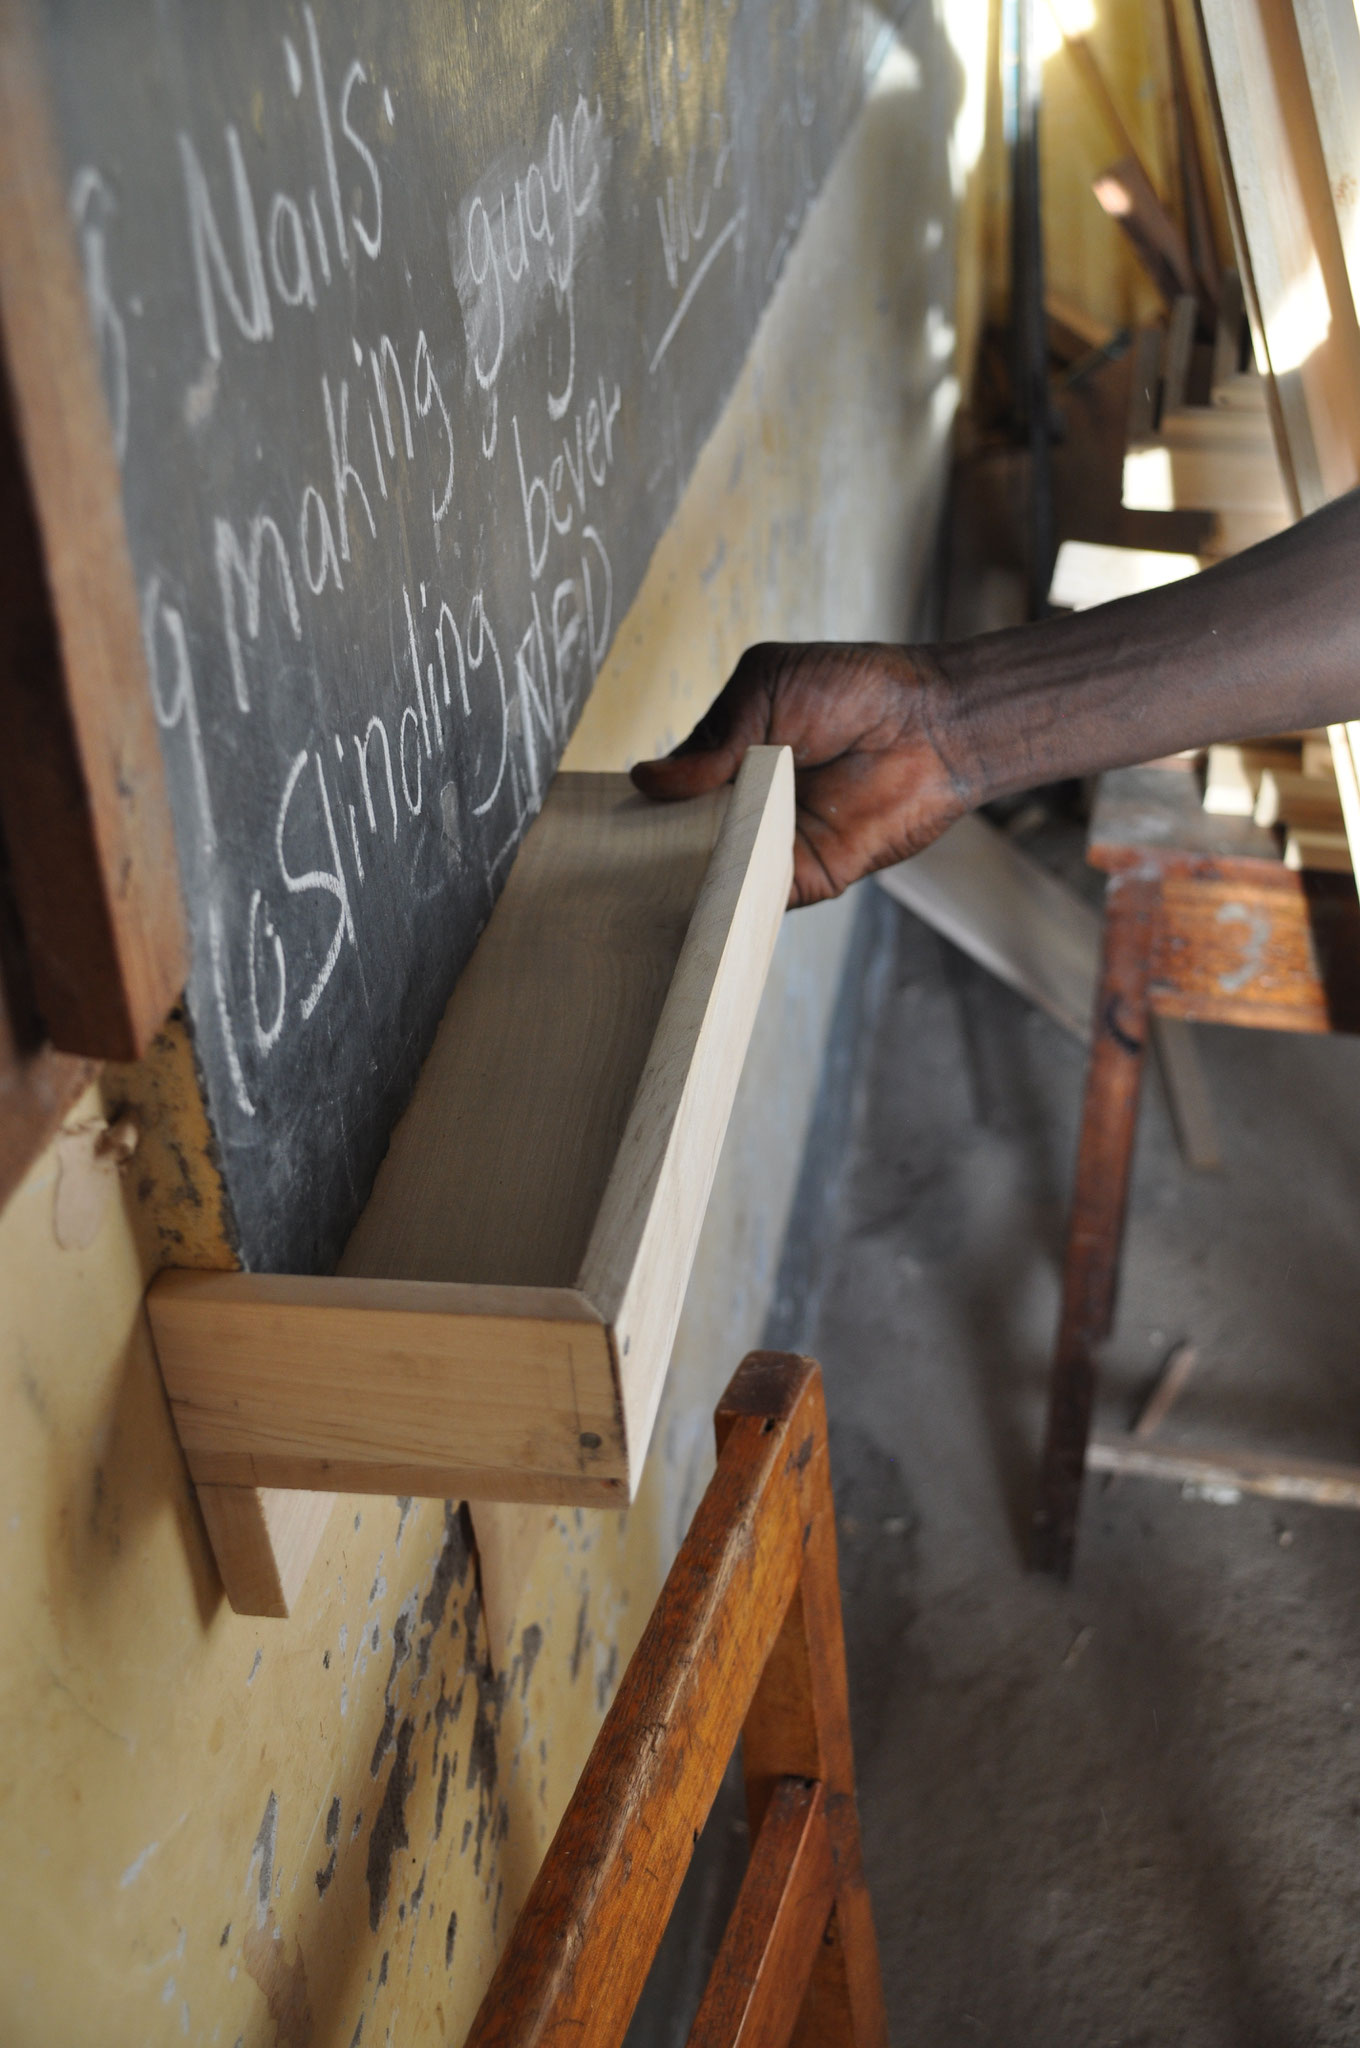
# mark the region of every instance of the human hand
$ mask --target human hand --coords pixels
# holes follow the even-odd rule
[[[673,802],[711,791],[732,780],[749,746],[787,743],[793,750],[796,804],[792,908],[836,897],[857,878],[919,852],[969,807],[970,797],[940,752],[934,733],[944,724],[944,678],[919,651],[869,643],[759,644],[745,651],[727,685],[688,738],[666,759],[636,764],[631,779],[650,798]]]

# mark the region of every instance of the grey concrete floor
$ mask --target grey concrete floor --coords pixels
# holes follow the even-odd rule
[[[894,2040],[918,2048],[994,2043],[996,2048],[1292,2048],[1360,2040],[1360,1514],[1248,1500],[1217,1506],[1145,1480],[1090,1484],[1071,1586],[1028,1576],[1022,1564],[1084,1067],[1082,1048],[903,912],[896,912],[891,989],[876,1023],[814,1339],[829,1391],[863,1828]],[[1145,1091],[1120,1308],[1103,1381],[1103,1421],[1121,1427],[1173,1340],[1193,1338],[1201,1360],[1165,1434],[1359,1460],[1360,1043],[1208,1029],[1199,1034],[1226,1153],[1221,1176],[1193,1176],[1181,1164],[1155,1081]]]

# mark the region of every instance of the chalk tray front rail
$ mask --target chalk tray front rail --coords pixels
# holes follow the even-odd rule
[[[751,749],[732,788],[679,806],[647,805],[621,775],[558,775],[449,1006],[337,1274],[326,1277],[168,1270],[150,1288],[148,1314],[174,1418],[231,1604],[240,1612],[285,1615],[294,1602],[338,1491],[620,1507],[632,1499],[655,1419],[682,1299],[791,877],[794,778],[787,748]]]

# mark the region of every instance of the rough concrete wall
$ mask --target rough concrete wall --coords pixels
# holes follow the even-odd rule
[[[706,1471],[711,1404],[764,1318],[848,927],[844,904],[789,920],[781,940],[695,1268],[654,1451],[631,1513],[553,1516],[506,1554],[510,1589],[493,1673],[464,1514],[442,1503],[347,1498],[338,1504],[296,1620],[261,1624],[226,1608],[171,1429],[140,1305],[157,1247],[135,1213],[138,1175],[176,1172],[175,1106],[119,1175],[94,1155],[101,1101],[87,1096],[0,1216],[0,2038],[11,2048],[80,2043],[356,2044],[460,2038],[576,1776]],[[741,380],[627,620],[574,746],[571,765],[617,764],[664,744],[689,726],[748,639],[781,634],[898,634],[927,568],[952,400],[950,194],[946,156],[956,69],[928,7],[914,14],[916,50],[890,61],[792,255]]]

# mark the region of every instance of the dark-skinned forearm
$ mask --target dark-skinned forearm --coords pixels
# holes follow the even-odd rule
[[[1039,784],[1147,760],[1212,741],[1261,736],[1360,716],[1360,492],[1353,492],[1272,539],[1198,576],[1084,612],[922,651],[939,672],[940,690],[932,693],[932,736],[969,805]]]

